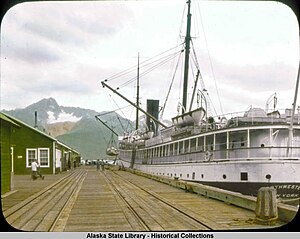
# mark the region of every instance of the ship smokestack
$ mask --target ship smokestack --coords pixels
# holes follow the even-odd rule
[[[159,106],[159,100],[151,100],[147,99],[147,113],[148,113],[154,117],[154,118],[158,120]],[[156,123],[148,116],[146,116],[146,123],[149,130],[150,131],[154,132],[156,136],[158,128]]]
[[[38,128],[37,121],[37,111],[35,111],[35,119],[34,128]]]

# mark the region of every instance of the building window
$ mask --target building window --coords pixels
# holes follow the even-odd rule
[[[31,167],[31,163],[32,163],[34,159],[37,159],[37,149],[26,149],[26,167]]]
[[[49,148],[41,148],[37,149],[26,149],[26,167],[31,167],[31,163],[32,163],[34,159],[37,159],[38,164],[42,167],[49,167],[50,165],[50,152]]]
[[[39,163],[41,167],[49,167],[49,162],[50,161],[49,157],[50,159],[49,154],[49,149],[47,148],[40,148],[38,149],[39,157]]]

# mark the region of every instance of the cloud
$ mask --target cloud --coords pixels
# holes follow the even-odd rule
[[[123,28],[127,21],[129,21],[132,17],[132,12],[123,4],[106,4],[94,2],[83,2],[62,3],[60,2],[52,3],[42,2],[44,3],[21,4],[16,6],[15,11],[19,14],[12,14],[8,17],[15,18],[19,28],[37,37],[60,44],[74,45],[79,46],[91,43],[96,38],[91,38],[91,36],[99,35],[97,37],[110,37]]]
[[[34,42],[33,44],[29,41],[24,40],[22,45],[18,43],[21,43],[17,41],[13,41],[9,42],[10,46],[8,47],[3,48],[2,54],[2,58],[4,59],[9,58],[16,59],[16,65],[19,60],[24,61],[32,64],[49,63],[57,61],[59,61],[61,58],[60,54],[56,51],[48,46],[45,45],[40,42]]]
[[[253,65],[248,64],[243,66],[239,65],[229,65],[217,63],[215,69],[214,67],[216,77],[220,84],[227,84],[233,87],[238,86],[243,89],[250,91],[256,90],[256,92],[267,91],[273,91],[286,90],[291,89],[296,81],[297,73],[297,69],[291,65],[287,65],[282,62],[274,62],[269,64]]]
[[[131,21],[133,13],[123,4],[105,4],[98,2],[79,3],[81,2],[63,3],[59,2],[53,3],[41,2],[39,3],[29,3],[19,4],[10,9],[5,16],[2,23],[1,42],[2,57],[25,61],[34,64],[42,62],[47,62],[49,63],[61,60],[63,61],[65,57],[87,50],[95,44],[112,37],[125,26],[128,21]]]

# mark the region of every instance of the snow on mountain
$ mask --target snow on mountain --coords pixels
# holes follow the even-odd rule
[[[64,122],[77,122],[81,120],[83,118],[81,117],[77,117],[72,114],[74,113],[67,113],[63,110],[61,110],[61,111],[56,118],[55,115],[55,113],[51,111],[47,111],[48,116],[47,120],[47,124],[50,124]]]
[[[114,112],[108,114],[105,112],[100,112],[100,113],[90,109],[86,109],[78,107],[62,106],[58,104],[54,98],[50,98],[46,99],[43,99],[24,108],[6,111],[2,111],[24,122],[33,127],[37,124],[39,130],[47,133],[79,151],[84,159],[89,159],[106,158],[106,149],[107,145],[106,141],[111,137],[111,131],[105,127],[102,123],[96,120],[94,116],[102,114],[103,121],[108,121],[115,131],[121,134],[124,131],[123,126],[129,127],[134,125],[133,123]]]

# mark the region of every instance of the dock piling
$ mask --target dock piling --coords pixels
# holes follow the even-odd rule
[[[256,217],[255,216],[256,221],[265,224],[269,224],[274,222],[278,219],[278,215],[277,202],[276,195],[277,193],[275,188],[271,187],[263,187],[259,189],[257,198],[256,203],[255,213]]]

